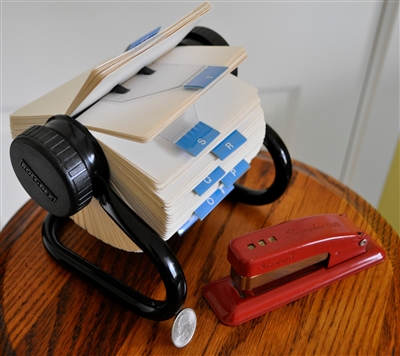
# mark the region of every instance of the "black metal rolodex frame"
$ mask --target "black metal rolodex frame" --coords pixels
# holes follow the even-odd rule
[[[128,305],[134,312],[143,317],[156,321],[166,320],[177,314],[185,302],[187,291],[185,276],[177,258],[163,239],[125,204],[122,200],[108,185],[108,174],[100,175],[95,168],[96,180],[94,194],[105,211],[135,244],[147,255],[158,271],[164,284],[166,292],[166,297],[164,301],[152,299],[128,286],[92,264],[63,245],[58,238],[58,229],[65,218],[49,213],[46,217],[42,228],[43,242],[50,255],[62,265],[76,273],[87,278],[100,288],[104,289],[114,297]],[[289,183],[292,172],[292,167],[289,153],[285,145],[279,136],[267,123],[264,144],[271,155],[275,168],[275,177],[273,182],[268,188],[261,190],[254,190],[237,184],[229,196],[239,202],[254,205],[261,205],[273,202],[283,194]],[[195,27],[179,45],[228,45],[224,39],[212,30],[202,27]],[[65,117],[61,117],[61,125],[68,125],[69,129],[81,135],[84,130],[85,139],[94,147],[102,160],[106,160],[103,153],[98,151],[99,146],[92,136],[88,138],[88,134],[75,120]],[[48,126],[57,126],[57,120],[53,120]],[[102,163],[106,172],[109,166],[106,161]],[[9,152],[13,161],[13,146]],[[20,161],[20,156],[16,155],[15,161]],[[238,74],[237,70],[231,74]]]

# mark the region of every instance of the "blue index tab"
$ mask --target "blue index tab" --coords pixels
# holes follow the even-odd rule
[[[213,184],[217,182],[224,176],[225,172],[222,168],[218,167],[210,174],[197,186],[193,189],[194,192],[200,196],[204,194]]]
[[[211,127],[200,121],[178,140],[175,144],[195,157],[205,149],[219,134],[219,132]]]
[[[205,88],[207,86],[223,73],[228,69],[228,67],[218,66],[207,66],[206,68],[188,82],[182,86],[187,89],[195,89],[193,90],[201,89]]]
[[[227,157],[243,144],[248,140],[240,133],[236,130],[235,130],[218,145],[214,148],[211,152],[220,159],[223,160]]]
[[[181,228],[179,228],[177,232],[180,236],[184,234],[198,219],[198,217],[194,214],[185,222],[187,223],[183,224]]]
[[[130,50],[142,43],[148,39],[156,35],[160,31],[161,27],[162,26],[160,26],[155,29],[151,31],[145,35],[136,40],[129,45],[128,46],[125,50],[125,52]]]
[[[221,184],[222,182],[225,186],[229,186],[235,183],[250,167],[250,166],[245,160],[241,160],[234,168],[221,179]]]
[[[234,186],[232,185],[233,186],[224,187],[220,187],[197,208],[194,213],[200,220],[203,220],[221,201],[233,190]]]

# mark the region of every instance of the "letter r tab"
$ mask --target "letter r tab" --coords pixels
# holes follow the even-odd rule
[[[241,133],[236,130],[235,130],[218,145],[212,150],[212,153],[220,159],[223,160],[227,157],[247,141],[247,140]]]

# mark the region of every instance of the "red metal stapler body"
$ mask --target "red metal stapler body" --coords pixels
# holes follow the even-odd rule
[[[364,232],[359,229],[346,215],[328,214],[307,217],[282,223],[235,239],[230,242],[228,250],[228,260],[231,265],[231,276],[212,282],[203,289],[204,296],[221,322],[233,326],[241,324],[344,278],[383,261],[386,255],[384,250]]]

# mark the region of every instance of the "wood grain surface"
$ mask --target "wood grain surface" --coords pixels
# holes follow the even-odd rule
[[[294,161],[294,173],[289,189],[277,202],[266,206],[248,206],[225,199],[202,223],[196,223],[183,237],[173,236],[169,243],[183,267],[188,282],[188,296],[185,306],[196,310],[198,321],[197,330],[190,344],[180,350],[171,343],[172,319],[164,322],[155,322],[140,318],[85,281],[61,267],[47,254],[41,240],[41,226],[46,213],[31,201],[22,208],[3,230],[1,238],[0,273],[0,319],[1,355],[260,355],[400,355],[400,317],[398,308],[400,301],[399,238],[382,216],[360,197],[337,181],[306,165]],[[202,295],[202,288],[210,282],[230,274],[230,266],[226,259],[228,243],[232,238],[295,218],[324,213],[345,213],[362,229],[386,249],[387,258],[383,263],[329,286],[258,318],[237,327],[226,326],[219,322]],[[156,272],[145,256],[117,250],[92,237],[69,221],[63,227],[60,240],[68,247],[136,289],[160,299],[164,297],[163,286]],[[243,180],[246,185],[252,187],[265,187],[273,176],[273,167],[267,155],[260,155],[252,164],[252,168]]]

